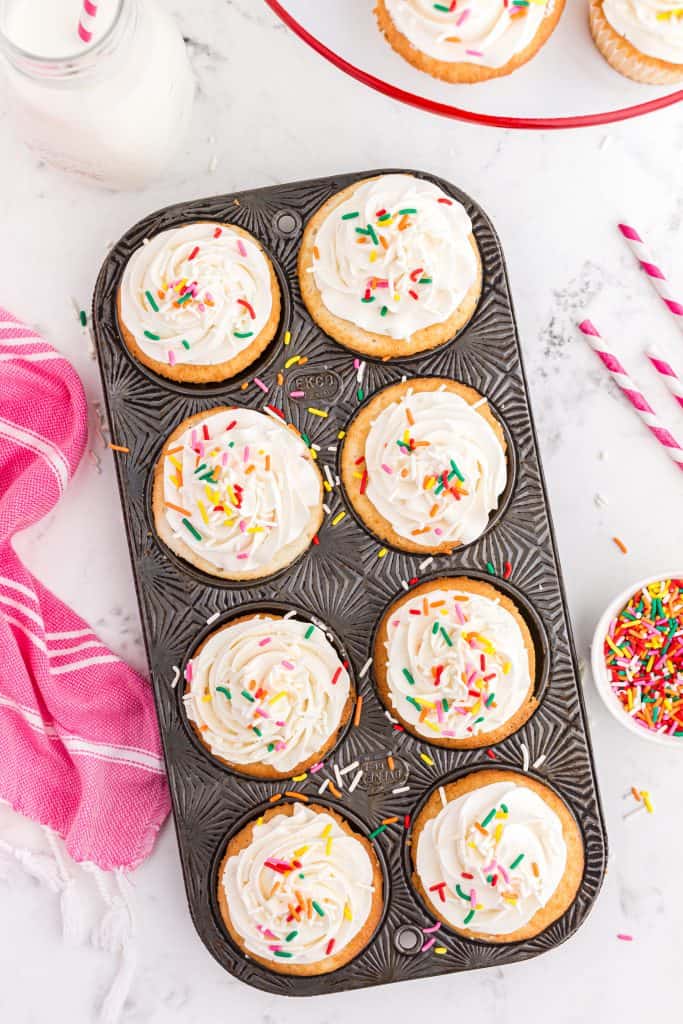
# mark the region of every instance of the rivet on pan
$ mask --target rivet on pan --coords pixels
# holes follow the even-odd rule
[[[421,950],[424,939],[422,932],[419,928],[413,925],[406,924],[399,927],[394,934],[394,943],[398,951],[405,955],[415,955]]]

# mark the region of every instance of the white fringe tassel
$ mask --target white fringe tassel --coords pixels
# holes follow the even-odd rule
[[[35,824],[48,848],[44,851],[23,847],[0,837],[0,878],[8,877],[13,865],[19,864],[25,871],[60,896],[63,937],[75,945],[89,945],[119,955],[119,966],[111,986],[101,1006],[99,1018],[102,1024],[117,1024],[133,983],[137,962],[135,939],[135,922],[131,900],[130,884],[123,871],[105,872],[92,863],[76,863],[69,856],[60,837],[49,829]],[[86,877],[92,878],[97,896],[95,913],[88,894]]]

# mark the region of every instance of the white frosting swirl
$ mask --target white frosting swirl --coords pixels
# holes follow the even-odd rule
[[[629,41],[640,52],[650,57],[674,64],[683,64],[683,5],[680,0],[604,0],[603,11],[606,18],[614,30]]]
[[[439,917],[458,928],[466,927],[483,934],[500,935],[510,934],[529,922],[540,908],[547,904],[563,877],[567,859],[567,851],[560,818],[536,792],[521,784],[502,782],[483,786],[448,802],[436,817],[427,822],[418,840],[416,870],[430,899],[439,909]]]
[[[337,954],[353,940],[365,924],[371,911],[373,895],[373,867],[369,854],[358,838],[345,832],[333,817],[300,804],[295,806],[293,816],[278,814],[254,828],[252,841],[248,847],[227,860],[221,880],[234,929],[241,936],[247,951],[262,958],[285,964],[313,964]]]
[[[407,392],[400,400],[392,403],[379,413],[368,432],[365,445],[365,469],[368,475],[366,493],[369,500],[400,536],[429,549],[445,543],[470,543],[482,534],[507,482],[507,465],[505,453],[492,427],[482,415],[460,395],[442,388],[434,391]]]
[[[214,633],[190,662],[186,671],[188,687],[184,700],[188,717],[201,731],[203,741],[214,754],[235,765],[263,764],[282,774],[306,762],[329,741],[339,727],[350,690],[349,676],[322,630],[311,623],[281,618],[256,617],[232,623]]]
[[[165,447],[164,481],[165,517],[174,533],[197,554],[227,574],[240,574],[267,567],[284,547],[300,540],[310,526],[311,517],[321,501],[322,489],[321,480],[304,442],[289,428],[267,415],[244,408],[235,407],[212,413]]]
[[[397,29],[419,50],[436,60],[453,63],[467,63],[495,69],[505,65],[533,41],[545,17],[554,10],[554,0],[529,0],[529,6],[517,7],[505,0],[478,0],[451,5],[447,0],[442,6],[453,9],[441,10],[430,0],[385,0],[385,6]]]
[[[405,174],[389,174],[362,183],[350,197],[327,216],[318,230],[315,240],[316,252],[311,270],[325,306],[331,313],[368,331],[398,339],[408,340],[416,331],[447,320],[456,310],[477,278],[478,264],[471,242],[472,224],[463,206],[433,183]]]
[[[500,728],[519,710],[531,687],[529,659],[521,629],[512,614],[497,601],[478,594],[454,590],[435,589],[405,602],[395,614],[389,613],[387,628],[387,683],[393,707],[420,734],[429,739],[440,738],[467,739]]]
[[[200,222],[160,232],[133,253],[124,271],[120,293],[121,320],[145,354],[158,361],[171,364],[214,365],[232,359],[251,344],[267,323],[273,304],[270,269],[267,259],[254,241],[227,226]]]

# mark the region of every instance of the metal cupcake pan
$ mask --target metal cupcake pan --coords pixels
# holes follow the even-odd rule
[[[187,897],[193,921],[208,950],[231,974],[264,991],[301,997],[526,960],[563,942],[581,926],[599,893],[606,867],[607,844],[577,664],[532,417],[503,253],[493,226],[480,206],[450,183],[421,171],[407,171],[434,182],[467,207],[485,268],[482,295],[474,317],[452,342],[431,352],[387,362],[365,359],[364,391],[367,398],[405,376],[445,376],[470,385],[486,397],[505,431],[509,447],[509,487],[484,534],[474,542],[424,565],[429,556],[391,550],[378,559],[381,544],[355,516],[339,485],[325,499],[331,511],[319,533],[319,542],[277,576],[245,584],[214,579],[176,558],[156,537],[150,511],[150,478],[165,438],[182,419],[223,403],[261,409],[270,402],[320,447],[319,458],[337,478],[340,432],[359,410],[354,354],[329,339],[311,320],[299,296],[296,261],[305,222],[326,199],[359,179],[392,171],[375,170],[203,199],[168,207],[138,222],[110,251],[101,270],[93,298],[93,323],[112,440],[131,451],[115,455],[122,506],[166,761]],[[587,861],[580,891],[566,914],[534,939],[512,944],[494,944],[463,938],[445,926],[436,934],[443,956],[421,950],[433,921],[411,883],[404,816],[413,816],[436,786],[465,773],[492,767],[530,772],[561,795],[581,826]],[[229,838],[285,791],[297,791],[347,817],[351,825],[367,836],[386,818],[399,818],[373,841],[385,876],[385,913],[371,942],[351,963],[330,974],[306,978],[277,974],[247,958],[232,942],[221,921],[215,894],[218,866]],[[377,695],[371,669],[363,674],[382,613],[414,581],[461,574],[487,580],[514,599],[528,623],[539,655],[536,711],[521,729],[491,749],[449,750],[394,729]],[[182,703],[184,664],[201,641],[238,611],[289,609],[323,624],[350,664],[351,679],[364,701],[360,724],[343,730],[323,769],[300,782],[258,780],[244,776],[215,761],[193,734]],[[198,219],[235,223],[256,235],[273,262],[283,293],[282,320],[276,341],[241,377],[222,385],[177,384],[158,377],[131,358],[119,335],[115,294],[127,260],[143,239],[163,229]],[[358,760],[365,771],[356,790],[339,798],[317,791],[335,763],[341,768]],[[283,387],[274,377],[292,355],[308,356],[307,365],[286,371]],[[270,393],[240,385],[256,376],[267,384]],[[325,420],[307,413],[309,405],[329,411]],[[505,561],[513,565],[510,581],[501,579]],[[290,390],[305,390],[306,399],[289,400]],[[348,514],[334,527],[331,522],[342,509]]]

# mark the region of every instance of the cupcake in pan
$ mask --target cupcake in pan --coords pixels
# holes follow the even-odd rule
[[[548,787],[527,776],[506,770],[481,770],[440,788],[431,795],[415,819],[411,853],[414,870],[413,883],[436,918],[467,937],[500,943],[532,939],[562,916],[571,905],[580,887],[584,868],[584,852],[581,831],[565,803]]]
[[[456,381],[440,378],[416,378],[389,386],[377,393],[361,410],[347,429],[341,456],[341,475],[346,494],[357,514],[373,533],[396,548],[411,552],[449,553],[458,546],[476,540],[486,529],[491,513],[496,509],[508,479],[505,435],[484,398],[475,390]]]
[[[253,236],[235,225],[197,222],[159,232],[134,252],[125,267],[117,295],[118,322],[124,342],[134,357],[162,376],[177,381],[195,383],[221,382],[237,375],[257,359],[274,338],[280,321],[281,303],[280,289],[271,261]]]
[[[231,937],[247,956],[279,973],[303,976],[326,974],[345,965],[368,945],[381,918],[383,907],[383,880],[380,865],[369,841],[354,830],[341,816],[321,806],[296,804],[273,808],[231,838],[219,870],[218,899],[221,916]]]
[[[185,711],[199,739],[217,760],[246,774],[263,779],[287,778],[309,769],[329,752],[349,718],[355,701],[349,675],[322,629],[310,622],[268,614],[238,617],[211,634],[200,646],[186,667]]]
[[[482,279],[481,261],[469,217],[463,205],[432,182],[407,174],[389,174],[357,182],[332,197],[316,212],[306,226],[298,261],[302,297],[313,319],[333,339],[355,352],[384,359],[407,356],[433,349],[452,339],[473,315],[481,293]]]
[[[174,553],[208,574],[230,580],[252,580],[266,577],[289,565],[308,548],[323,519],[322,479],[307,447],[296,431],[273,417],[242,407],[219,407],[184,420],[168,437],[154,471],[152,507],[156,532]]]
[[[679,0],[590,0],[590,27],[596,46],[611,66],[625,76],[638,82],[656,85],[675,85],[683,82],[683,6]]]
[[[416,737],[438,745],[455,748],[479,747],[497,743],[520,728],[538,706],[534,695],[536,668],[535,648],[527,624],[514,602],[491,584],[464,577],[446,577],[417,585],[386,610],[375,637],[374,670],[380,696],[387,709]]]
[[[563,12],[566,0],[476,0],[436,3],[431,0],[378,0],[375,12],[380,29],[394,50],[415,67],[437,78],[454,83],[474,83],[507,75],[531,60],[550,38]]]

